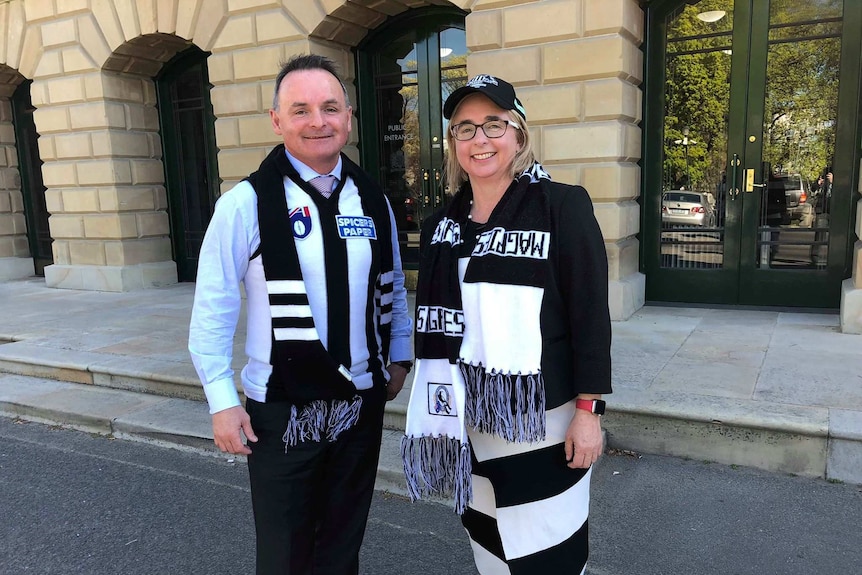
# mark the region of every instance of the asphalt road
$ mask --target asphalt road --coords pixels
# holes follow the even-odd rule
[[[0,574],[74,575],[239,574],[253,573],[253,535],[247,477],[244,463],[0,417]],[[601,459],[593,475],[592,554],[588,575],[697,575],[701,574],[856,575],[862,564],[862,487],[665,457],[612,454]],[[448,507],[435,503],[410,503],[401,497],[380,492],[376,493],[362,556],[361,573],[369,575],[475,575],[469,545],[457,519]]]

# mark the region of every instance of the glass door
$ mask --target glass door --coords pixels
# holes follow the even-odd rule
[[[838,307],[841,279],[845,278],[856,150],[853,142],[859,106],[846,103],[858,101],[858,57],[848,57],[859,45],[859,31],[849,33],[845,20],[858,17],[842,0],[777,0],[757,2],[742,0],[704,0],[694,3],[666,2],[651,13],[646,131],[648,144],[644,157],[644,259],[648,300],[809,307]]]
[[[418,262],[419,227],[423,219],[445,203],[447,190],[443,177],[443,162],[446,152],[445,131],[448,123],[442,116],[442,104],[451,92],[466,83],[466,42],[463,13],[447,10],[431,9],[411,12],[408,17],[393,20],[367,40],[359,52],[360,101],[358,111],[362,125],[360,141],[363,165],[381,183],[392,205],[399,232],[402,259],[406,268],[414,268]]]

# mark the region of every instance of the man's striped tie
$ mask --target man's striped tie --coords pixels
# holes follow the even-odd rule
[[[318,192],[326,198],[330,198],[337,179],[335,176],[329,175],[314,177],[309,182]]]

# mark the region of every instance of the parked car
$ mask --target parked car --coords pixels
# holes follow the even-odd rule
[[[812,214],[813,205],[809,205],[810,190],[808,180],[799,174],[776,174],[769,182],[770,187],[774,185],[783,189],[786,202],[786,208],[789,221],[805,221],[809,220]]]
[[[662,219],[663,225],[687,225],[703,227],[715,227],[715,212],[705,193],[680,190],[664,192],[662,199]]]

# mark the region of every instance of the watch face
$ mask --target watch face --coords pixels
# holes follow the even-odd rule
[[[595,400],[577,399],[576,404],[576,408],[584,410],[599,415],[603,415],[605,412],[605,401],[601,400]]]

